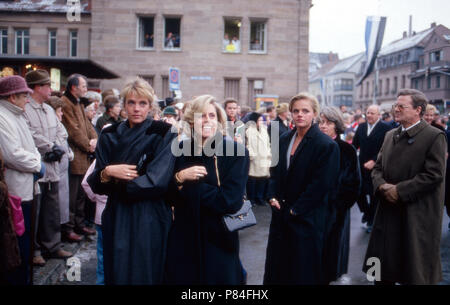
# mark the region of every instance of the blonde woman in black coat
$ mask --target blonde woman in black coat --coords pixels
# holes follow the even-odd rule
[[[290,108],[296,129],[282,135],[280,139],[279,162],[273,169],[269,185],[268,199],[272,207],[272,217],[268,241],[264,284],[291,284],[299,285],[323,283],[323,247],[325,243],[329,205],[336,185],[339,171],[339,148],[335,141],[321,132],[318,126],[314,121],[320,113],[318,99],[307,93],[301,93],[291,99]]]

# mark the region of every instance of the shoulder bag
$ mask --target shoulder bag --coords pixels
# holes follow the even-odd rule
[[[250,201],[243,199],[243,204],[240,210],[233,214],[227,214],[223,216],[223,222],[226,229],[230,232],[234,232],[249,227],[256,225],[257,222],[254,214],[252,210],[252,206]],[[217,179],[219,188],[220,186],[220,182],[218,166],[217,161],[217,157],[218,156],[214,155],[214,159]]]

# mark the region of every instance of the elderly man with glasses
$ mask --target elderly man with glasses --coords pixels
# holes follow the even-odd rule
[[[421,91],[410,89],[404,89],[399,92],[394,109],[395,120],[400,123],[399,127],[388,132],[372,172],[372,178],[375,195],[380,199],[364,263],[363,271],[375,277],[376,284],[436,284],[442,280],[442,270],[440,258],[440,247],[445,186],[444,182],[447,147],[447,140],[444,132],[427,124],[422,118],[426,109],[427,99]],[[374,262],[378,262],[379,270],[372,269]]]

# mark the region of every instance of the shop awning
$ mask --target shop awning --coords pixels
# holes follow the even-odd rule
[[[0,58],[0,66],[15,66],[36,65],[39,67],[56,68],[60,69],[62,74],[66,75],[70,75],[74,73],[79,73],[91,79],[113,79],[121,77],[102,66],[91,59],[85,58],[74,58],[52,57],[24,56],[1,56]]]

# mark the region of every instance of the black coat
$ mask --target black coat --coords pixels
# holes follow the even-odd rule
[[[217,153],[217,161],[220,180],[220,188],[218,185],[214,157],[205,155],[197,156],[182,156],[177,158],[175,172],[192,166],[199,165],[206,167],[208,175],[198,182],[190,182],[183,184],[182,190],[175,189],[170,192],[168,199],[175,207],[174,222],[169,235],[168,251],[166,271],[166,284],[193,284],[236,285],[243,283],[243,269],[239,257],[239,243],[238,232],[226,232],[222,219],[223,215],[237,212],[242,206],[249,168],[249,160],[248,151],[240,144],[224,139],[225,145],[218,145],[216,150],[223,153]],[[235,155],[225,157],[225,150],[227,146],[234,149]],[[186,147],[191,147],[191,140],[181,143]],[[239,151],[245,153],[242,155],[236,155]]]
[[[338,180],[338,186],[336,196],[330,205],[330,214],[329,218],[330,232],[325,245],[324,255],[325,277],[325,284],[334,281],[347,272],[348,266],[350,243],[350,209],[358,198],[361,186],[361,178],[356,151],[353,146],[343,141],[337,136],[336,141],[339,146],[340,152],[340,168]]]
[[[269,184],[268,198],[275,198],[280,202],[281,210],[273,208],[267,250],[264,280],[264,284],[316,284],[323,283],[323,248],[326,236],[329,202],[333,194],[333,190],[337,183],[340,160],[338,144],[319,130],[315,123],[308,131],[299,145],[292,159],[289,169],[287,169],[287,159],[288,149],[291,139],[296,135],[296,129],[283,135],[280,140],[279,161],[277,165],[271,169],[272,173]],[[296,215],[289,214],[291,209]]]
[[[363,192],[366,194],[372,194],[373,192],[372,188],[371,171],[364,168],[364,163],[370,160],[376,161],[379,152],[382,146],[384,139],[385,135],[388,131],[392,129],[392,126],[387,124],[380,120],[371,132],[369,136],[367,136],[367,132],[368,124],[364,123],[360,124],[356,132],[352,143],[355,148],[360,150],[359,155],[359,161],[360,167],[363,183]]]
[[[446,171],[445,190],[445,203],[447,214],[449,217],[450,215],[450,164],[448,156],[447,157]],[[445,131],[447,139],[447,142],[448,148],[447,152],[450,152],[450,131],[448,130],[446,131]]]
[[[108,199],[102,218],[103,248],[105,284],[161,284],[163,279],[163,272],[166,254],[167,240],[171,222],[171,211],[169,206],[165,204],[163,198],[173,174],[175,158],[171,152],[171,140],[177,136],[169,131],[171,125],[161,122],[148,119],[133,128],[128,128],[128,121],[108,127],[102,131],[96,150],[96,167],[87,180],[94,193],[107,195]],[[144,154],[146,154],[148,163],[144,174],[127,183],[101,183],[100,173],[107,165],[124,163],[137,165]]]
[[[274,122],[278,122],[278,129],[280,138],[284,133],[285,133],[290,131],[289,127],[286,126],[280,118],[281,117],[277,116],[276,119],[271,122],[268,127],[268,132],[270,139],[271,137],[271,130],[273,125],[271,124]]]

